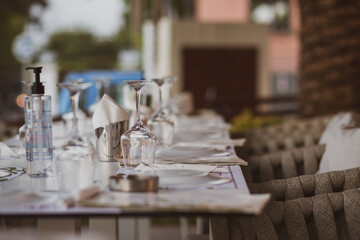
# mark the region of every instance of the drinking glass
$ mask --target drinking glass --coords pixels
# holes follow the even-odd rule
[[[173,141],[174,131],[174,122],[168,118],[168,117],[165,111],[165,106],[163,105],[162,96],[162,91],[161,86],[165,83],[166,79],[167,78],[157,78],[159,79],[154,79],[151,81],[155,82],[158,86],[159,91],[159,95],[160,109],[152,116],[148,122],[149,129],[157,136],[158,140],[161,145],[171,145]]]
[[[152,82],[151,81],[140,80],[134,80],[130,81],[123,81],[130,85],[134,90],[136,94],[136,119],[134,125],[127,131],[121,136],[121,144],[123,153],[123,157],[125,168],[129,171],[141,163],[148,165],[153,164],[155,156],[156,140],[157,139],[154,134],[147,129],[141,120],[140,115],[139,109],[140,101],[140,96],[142,87]],[[121,162],[118,163],[121,164]]]
[[[88,140],[88,139],[80,135],[78,123],[78,113],[79,105],[78,107],[79,101],[79,97],[82,91],[90,87],[92,84],[91,82],[87,82],[76,80],[78,81],[68,81],[58,84],[58,86],[65,88],[69,91],[71,100],[71,107],[72,121],[70,134],[67,139],[65,143],[62,147],[63,149],[80,148],[90,148],[93,147],[88,145],[92,143]]]
[[[169,76],[164,78],[165,80],[165,84],[167,84],[169,86],[167,90],[169,91],[168,96],[168,102],[164,104],[164,111],[169,119],[173,122],[176,127],[177,115],[177,111],[176,106],[173,101],[171,92],[173,85],[173,84],[177,79],[177,77],[173,76]]]
[[[96,167],[98,162],[95,154],[85,149],[79,149],[76,152],[67,150],[63,150],[60,154],[56,154],[55,161],[55,171],[60,194],[65,196],[70,193],[90,186],[95,183],[95,173]]]

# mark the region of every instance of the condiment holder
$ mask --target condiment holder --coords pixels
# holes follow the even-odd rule
[[[112,176],[110,177],[109,184],[110,189],[114,191],[133,192],[156,192],[158,191],[159,181],[159,177],[154,175],[123,175],[117,174],[119,175]]]
[[[121,141],[120,139],[122,134],[128,130],[129,126],[129,120],[125,120],[119,122],[113,123],[106,126],[95,129],[95,133],[97,138],[98,157],[100,161],[115,161],[122,157]]]

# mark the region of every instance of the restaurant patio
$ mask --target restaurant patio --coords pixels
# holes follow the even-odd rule
[[[0,239],[254,239],[358,239],[360,220],[360,152],[360,96],[360,2],[356,0],[142,0],[71,1],[67,0],[3,0],[0,4],[1,45],[0,50]]]

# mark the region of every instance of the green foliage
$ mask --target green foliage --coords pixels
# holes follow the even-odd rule
[[[141,38],[140,34],[135,31],[131,27],[130,13],[131,5],[130,7],[131,2],[129,0],[125,0],[125,9],[126,9],[123,13],[122,17],[124,21],[124,25],[119,31],[115,37],[116,46],[117,46],[119,50],[122,49],[140,49],[141,47]]]
[[[231,122],[232,123],[232,127],[231,132],[234,133],[239,133],[245,131],[252,130],[258,128],[274,125],[281,123],[281,118],[274,116],[256,116],[249,110],[244,110],[242,113],[234,117]]]
[[[115,40],[116,45],[119,50],[122,49],[140,49],[141,47],[141,36],[135,32],[131,30],[132,29],[128,26],[124,26],[118,33]]]
[[[54,51],[57,55],[57,61],[63,74],[73,70],[78,71],[89,69],[111,68],[115,67],[117,54],[118,50],[115,41],[110,40],[104,41],[97,40],[91,33],[83,31],[77,32],[59,32],[53,35],[48,42],[47,49]]]
[[[92,33],[84,31],[70,32],[59,32],[51,36],[46,49],[55,52],[57,56],[57,62],[60,68],[60,79],[63,79],[64,75],[70,71],[81,71],[89,69],[109,69],[116,67],[117,57],[119,50],[124,49],[140,49],[141,45],[141,36],[132,30],[130,26],[129,0],[124,1],[128,9],[124,12],[123,16],[125,24],[114,37],[114,38],[106,40],[98,40]]]

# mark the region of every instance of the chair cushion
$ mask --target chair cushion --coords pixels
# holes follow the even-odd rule
[[[334,128],[327,136],[326,143],[326,149],[322,157],[320,164],[318,173],[320,173],[337,170],[342,170],[351,168],[360,167],[360,127],[348,126],[338,126],[335,130]]]
[[[360,127],[360,115],[354,112],[341,112],[337,114],[336,114],[327,125],[327,126],[321,136],[320,141],[319,139],[319,144],[326,144],[327,141],[331,132],[343,126],[345,126]]]

